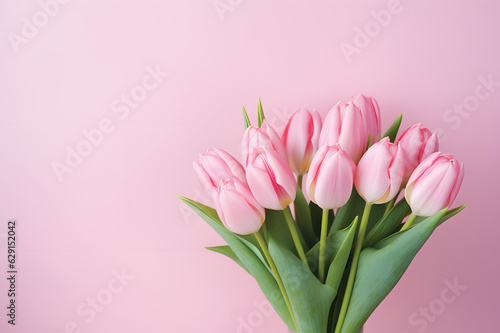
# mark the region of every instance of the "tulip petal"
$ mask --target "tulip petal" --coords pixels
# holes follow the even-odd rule
[[[413,183],[422,176],[423,173],[440,158],[440,154],[441,153],[437,152],[430,155],[419,164],[415,169],[411,175],[408,181],[408,185],[412,184]]]
[[[308,187],[314,179],[321,164],[328,151],[328,145],[322,145],[315,154],[312,161],[311,162],[310,168],[308,172],[308,178],[307,176],[306,186]]]
[[[265,148],[267,167],[268,165],[268,172],[274,176],[275,183],[281,187],[286,192],[282,195],[279,195],[280,198],[287,197],[292,201],[295,199],[296,192],[296,188],[297,184],[294,176],[289,166],[284,159],[279,156],[274,150],[269,150]]]
[[[449,200],[449,194],[453,188],[458,174],[456,169],[449,163],[438,163],[434,165],[425,172],[413,186],[411,192],[409,204],[412,208],[413,213],[422,216],[429,216],[447,207]]]
[[[453,203],[457,195],[463,181],[464,175],[464,167],[463,163],[458,164],[458,160],[457,162],[454,158],[454,163],[457,163],[456,168],[460,168],[454,185],[449,197],[448,202],[448,207]]]
[[[267,134],[271,140],[272,146],[276,152],[286,160],[287,160],[287,156],[285,147],[280,137],[276,131],[272,126],[268,124],[266,120],[265,119],[261,127]]]
[[[437,135],[437,133],[433,133],[429,138],[426,143],[422,152],[419,158],[419,162],[423,161],[426,158],[433,153],[439,151],[439,143]]]
[[[219,206],[223,212],[223,221],[227,228],[233,232],[240,234],[248,234],[256,232],[259,230],[263,222],[263,217],[255,208],[250,205],[242,195],[235,191],[227,190],[228,191],[222,190],[219,195],[219,201],[218,199]]]
[[[203,168],[200,163],[194,162],[193,163],[193,167],[201,183],[204,187],[206,191],[206,192],[210,192],[213,188],[218,186],[218,184],[214,184],[211,179],[209,175],[207,173]]]
[[[326,144],[331,145],[338,143],[341,129],[342,120],[340,112],[340,106],[341,102],[338,102],[335,106],[330,109],[326,117],[321,130],[319,138],[319,145],[320,147]]]
[[[356,175],[355,185],[359,193],[367,202],[372,203],[382,198],[390,188],[391,184],[388,170],[393,157],[391,153],[389,138],[384,138],[383,140],[369,148],[367,152],[363,156],[358,164]]]
[[[391,184],[390,188],[390,192],[387,198],[382,201],[378,201],[378,203],[383,203],[387,202],[391,200],[399,193],[403,179],[405,175],[405,153],[403,148],[398,144],[396,155],[391,162],[389,169],[389,175]]]
[[[214,153],[222,159],[225,163],[229,169],[231,173],[244,183],[246,183],[245,171],[243,167],[232,155],[221,149],[215,148],[211,148],[207,151],[212,154]]]
[[[380,113],[378,105],[375,99],[371,97],[368,97],[362,94],[360,94],[354,101],[355,105],[360,108],[363,120],[366,136],[371,133],[372,143],[378,141],[380,134]]]
[[[322,127],[322,119],[320,114],[315,108],[311,113],[313,124],[313,129],[311,138],[311,142],[313,147],[314,153],[319,147],[319,139]]]
[[[345,109],[345,116],[342,122],[342,127],[338,142],[343,150],[347,152],[354,162],[358,162],[366,148],[368,135],[365,130],[360,109],[350,102]]]
[[[316,202],[322,209],[334,209],[343,206],[348,200],[351,194],[354,180],[354,175],[347,159],[341,155],[338,151],[334,152],[330,152],[325,158],[318,172],[315,191]]]
[[[311,116],[307,110],[301,107],[291,118],[284,133],[283,140],[285,144],[287,154],[289,163],[293,171],[298,174],[302,173],[303,160],[310,144],[312,122]]]
[[[280,210],[282,209],[278,196],[275,190],[274,191],[275,185],[271,179],[266,169],[259,168],[258,165],[249,164],[247,171],[247,175],[248,183],[253,194],[256,200],[264,207],[269,209]],[[260,161],[261,157],[258,157],[256,161]]]

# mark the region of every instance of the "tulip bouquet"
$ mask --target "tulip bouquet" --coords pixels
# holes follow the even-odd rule
[[[229,257],[253,276],[276,311],[292,332],[311,333],[357,333],[370,315],[395,286],[417,253],[438,226],[462,210],[464,206],[449,210],[462,183],[464,168],[453,156],[439,152],[437,136],[418,124],[409,127],[397,138],[402,116],[398,117],[386,132],[381,136],[379,108],[375,99],[361,95],[349,103],[334,105],[323,122],[319,113],[302,108],[293,114],[281,136],[266,122],[260,101],[258,108],[258,126],[251,126],[247,113],[243,108],[246,129],[242,145],[242,164],[222,149],[210,148],[193,167],[212,199],[215,209],[186,198],[180,198],[206,221],[228,244],[207,248]],[[397,200],[403,190],[405,196]]]

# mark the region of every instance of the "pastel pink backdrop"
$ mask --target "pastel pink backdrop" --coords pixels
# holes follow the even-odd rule
[[[190,163],[209,146],[221,147],[236,155],[243,128],[240,106],[245,105],[254,120],[257,100],[261,96],[268,119],[282,129],[284,117],[301,106],[318,109],[323,115],[338,101],[363,92],[379,99],[385,129],[400,112],[404,113],[403,128],[418,122],[443,134],[442,151],[455,153],[466,165],[465,180],[455,205],[467,204],[465,211],[438,229],[413,262],[403,279],[367,322],[366,333],[499,332],[500,293],[498,255],[500,247],[497,216],[500,160],[498,146],[500,91],[498,85],[470,111],[446,111],[456,103],[471,102],[480,77],[500,82],[499,5],[493,1],[402,1],[389,23],[377,30],[373,13],[390,8],[390,1],[349,2],[337,1],[221,1],[233,10],[218,14],[212,1],[73,1],[59,6],[59,11],[15,52],[8,38],[10,32],[21,35],[25,17],[30,20],[42,9],[38,1],[0,1],[1,68],[0,83],[0,248],[0,331],[5,332],[119,332],[123,333],[148,332],[287,332],[277,315],[259,309],[265,298],[251,277],[229,260],[202,247],[223,244],[220,238],[202,221],[182,206],[176,194],[201,199],[201,190]],[[19,220],[17,326],[6,325],[6,221],[13,218]],[[74,149],[85,137],[81,131],[95,129],[103,118],[109,118],[115,127],[60,183],[51,166],[54,161],[64,163],[68,145]],[[112,102],[141,83],[148,67],[170,73],[127,117],[113,111]],[[367,23],[373,37],[348,62],[340,47],[343,42],[353,45],[357,28],[364,30]],[[467,288],[451,303],[440,308],[441,292],[455,279]],[[116,293],[110,293],[109,284],[115,283],[113,272],[123,270],[134,277]],[[431,306],[438,314],[423,327],[418,311]],[[87,301],[98,296],[104,304],[91,320]]]

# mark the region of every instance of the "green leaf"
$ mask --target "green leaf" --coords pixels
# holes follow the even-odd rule
[[[342,244],[335,256],[333,261],[329,267],[326,283],[328,285],[337,292],[347,265],[357,228],[358,222],[358,217],[356,217],[352,223],[348,230],[349,231]],[[332,235],[335,236],[336,232]]]
[[[246,267],[236,255],[232,249],[227,245],[226,245],[221,246],[209,247],[204,247],[208,250],[225,255],[226,256],[234,261],[246,271],[250,274],[249,270]]]
[[[401,124],[402,118],[402,114],[400,114],[389,128],[382,137],[383,138],[388,136],[389,137],[391,142],[394,142],[396,138],[399,128]]]
[[[244,121],[245,129],[246,129],[251,126],[251,123],[247,113],[244,106],[243,107],[243,111]]]
[[[439,226],[445,222],[445,221],[461,212],[466,206],[467,205],[463,205],[458,207],[457,207],[448,211],[438,224],[438,226]],[[427,217],[424,217],[418,216],[413,223],[413,225],[415,225],[423,221]]]
[[[378,242],[372,247],[367,247],[361,251],[357,272],[352,295],[341,333],[355,333],[359,331],[365,322],[376,308],[390,292],[401,278],[415,256],[430,236],[446,212],[446,208],[409,229],[395,234]]]
[[[438,226],[439,226],[447,220],[452,217],[456,215],[462,211],[466,206],[467,205],[464,205],[460,206],[448,211],[447,212],[443,218],[439,221]]]
[[[259,128],[260,128],[265,118],[262,106],[260,97],[259,96],[258,111],[258,124]]]
[[[357,216],[349,227],[338,231],[330,235],[326,238],[325,251],[325,266],[330,267],[334,260],[337,256],[341,248],[348,238],[351,231],[354,237],[356,230],[355,224],[357,220]],[[306,254],[311,269],[314,273],[318,273],[319,263],[319,252],[320,244],[318,241]],[[347,254],[349,257],[349,252]]]
[[[374,204],[371,209],[367,225],[366,232],[367,233],[369,233],[372,229],[382,218],[385,212],[386,206],[387,205],[381,204]],[[361,214],[360,217],[361,219]]]
[[[321,230],[322,215],[323,211],[319,206],[312,201],[309,204],[309,209],[310,209],[313,228],[315,234],[317,239],[319,239]],[[333,210],[330,210],[329,215],[329,224],[331,227],[331,222],[333,222],[334,217]]]
[[[339,230],[345,229],[354,219],[357,216],[362,217],[363,209],[364,211],[365,202],[360,196],[357,192],[355,188],[353,188],[351,196],[346,204],[338,209],[332,226],[329,231],[329,235],[330,235]]]
[[[298,187],[294,205],[297,223],[300,227],[300,231],[303,233],[304,239],[310,249],[318,241],[315,234],[312,223],[311,211],[307,202],[300,187]]]
[[[253,234],[245,235],[241,235],[235,234],[236,238],[237,237],[255,254],[268,269],[271,274],[273,272],[272,271],[264,257],[264,255],[260,248],[256,239],[254,235]]]
[[[245,245],[242,240],[224,226],[218,217],[214,209],[197,202],[184,197],[178,197],[183,201],[201,217],[222,237],[254,278],[255,278],[261,289],[273,307],[290,329],[294,327],[293,321],[285,303],[277,283],[274,277],[254,252]]]
[[[363,213],[366,202],[364,200],[358,193],[354,187],[350,198],[346,204],[338,209],[337,214],[334,219],[333,224],[329,231],[329,235],[336,231],[346,228],[354,219],[357,215],[360,219]],[[383,215],[385,211],[385,205],[373,205],[371,211],[367,225],[366,232],[369,232],[374,225],[378,222]]]
[[[268,234],[268,239],[271,234],[274,234],[274,239],[283,247],[298,256],[294,242],[290,232],[289,231],[285,217],[282,211],[274,210],[270,210],[266,209],[266,216],[265,225],[267,226]]]
[[[305,333],[322,333],[326,332],[328,321],[329,310],[335,296],[335,292],[330,286],[322,284],[310,270],[291,252],[282,246],[275,238],[276,234],[270,231],[269,238],[269,250],[275,262],[282,279],[292,307],[298,327],[298,332]]]
[[[411,210],[405,199],[403,198],[390,210],[388,214],[378,221],[370,231],[365,238],[363,243],[363,247],[368,247],[383,239],[391,234],[401,225],[402,221],[405,217],[411,213]]]

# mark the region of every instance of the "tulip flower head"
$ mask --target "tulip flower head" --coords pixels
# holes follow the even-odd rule
[[[323,146],[324,144],[333,145],[338,143],[343,150],[350,156],[355,163],[359,161],[366,149],[368,140],[368,135],[365,129],[361,112],[359,108],[351,102],[346,104],[341,104],[340,102],[328,112],[319,139],[319,145]]]
[[[396,144],[400,144],[403,148],[405,157],[405,172],[402,187],[405,187],[411,174],[422,161],[431,154],[439,150],[439,145],[436,133],[432,134],[431,131],[424,127],[419,123],[409,127],[404,131],[396,142]]]
[[[249,186],[255,198],[263,207],[275,210],[282,210],[294,201],[296,194],[297,186],[295,178],[289,166],[283,157],[278,154],[275,150],[267,147],[253,149],[249,157],[247,168],[247,178]]]
[[[356,170],[356,165],[347,153],[341,149],[339,145],[337,144],[332,146],[324,145],[318,150],[313,159],[307,176],[306,191],[310,199],[323,209],[334,209],[343,206],[348,200],[351,194]]]
[[[357,167],[355,181],[355,186],[359,194],[367,202],[371,204],[381,204],[389,201],[396,196],[399,191],[404,174],[404,159],[403,150],[401,147],[390,142],[387,136],[380,141],[371,146],[363,156],[359,162]]]
[[[308,171],[311,161],[315,152],[318,148],[318,141],[322,123],[320,114],[315,109],[311,112],[304,108],[301,108],[295,112],[289,120],[282,136],[283,143],[284,143],[289,164],[294,173],[298,175],[304,174]]]
[[[437,152],[432,154],[422,161],[413,172],[408,180],[408,184],[405,190],[405,197],[414,214],[422,216],[430,216],[443,209],[450,206],[455,199],[461,186],[464,175],[464,168],[463,163],[459,163],[453,155]]]
[[[254,148],[265,147],[271,148],[278,152],[286,161],[286,152],[285,147],[279,136],[273,127],[268,124],[266,120],[264,120],[260,128],[252,126],[249,126],[245,132],[243,138],[242,146],[243,160],[246,166],[248,162],[248,158]]]
[[[379,108],[377,101],[372,97],[368,97],[362,94],[360,94],[354,101],[355,105],[360,108],[361,112],[366,133],[366,135],[371,134],[371,143],[379,141],[381,130],[381,120]]]
[[[263,223],[265,218],[265,209],[256,201],[247,184],[242,182],[236,178],[220,182],[219,187],[215,189],[214,198],[217,213],[220,219],[229,230],[235,233],[244,235],[254,233],[258,231]]]
[[[193,166],[199,178],[207,193],[212,194],[214,188],[217,188],[222,181],[236,178],[240,180],[241,182],[246,183],[245,171],[243,167],[233,156],[221,149],[213,148],[209,148],[206,154],[200,154],[199,163],[194,161]]]

